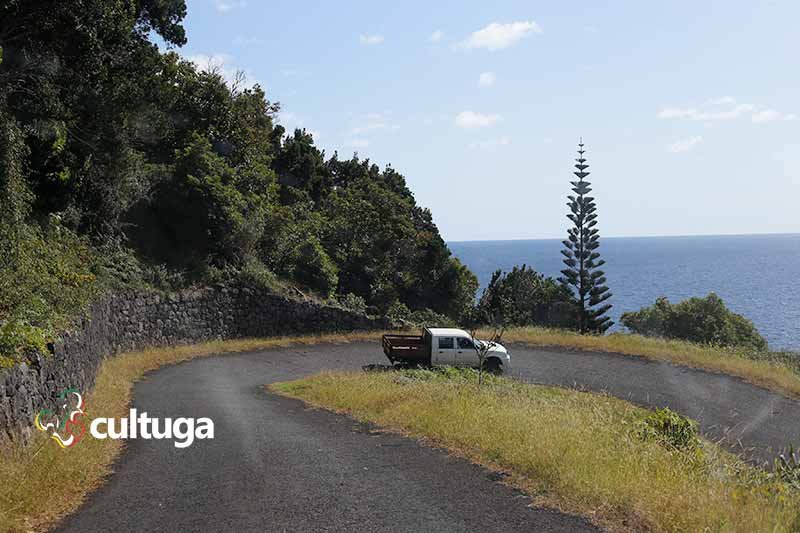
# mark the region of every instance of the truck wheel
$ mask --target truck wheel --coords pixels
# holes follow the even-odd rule
[[[500,361],[496,358],[492,358],[484,362],[484,370],[489,373],[496,375],[502,374],[502,365]]]

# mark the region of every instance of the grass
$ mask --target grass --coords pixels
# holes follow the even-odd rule
[[[27,446],[11,443],[0,448],[0,531],[37,531],[46,529],[79,506],[89,492],[98,487],[113,470],[113,463],[122,450],[123,441],[86,438],[73,448],[63,450],[42,433],[35,431],[32,442]],[[135,353],[123,354],[105,361],[100,368],[94,389],[87,396],[87,414],[88,418],[125,416],[129,408],[133,383],[140,379],[144,374],[161,366],[176,363],[198,357],[322,342],[336,342],[340,343],[379,338],[380,332],[219,341],[195,345],[151,349]]]
[[[324,373],[306,379],[270,386],[274,391],[332,410],[443,446],[476,462],[512,473],[508,482],[534,496],[536,502],[588,517],[611,530],[771,532],[790,531],[800,527],[800,494],[762,471],[749,466],[705,440],[692,450],[678,450],[656,440],[644,440],[638,431],[648,411],[608,396],[526,384],[493,376],[482,388],[476,385],[474,373],[415,371],[376,373]]]
[[[0,447],[0,531],[27,531],[44,529],[78,507],[88,492],[99,486],[112,471],[112,466],[122,449],[121,441],[86,439],[73,449],[63,450],[36,431],[31,445],[7,444]],[[612,335],[604,337],[581,336],[568,332],[535,328],[521,328],[507,331],[504,340],[539,346],[557,346],[574,349],[612,352],[640,356],[737,375],[753,383],[800,398],[800,378],[788,364],[770,361],[755,361],[737,353],[675,341],[664,341],[632,335]],[[249,351],[300,344],[313,344],[321,342],[347,342],[379,339],[381,332],[221,341],[189,346],[170,347],[120,355],[104,362],[100,369],[94,390],[87,396],[88,417],[118,417],[126,415],[130,402],[132,385],[147,372],[166,364],[171,364],[202,356]]]
[[[638,335],[617,333],[605,336],[581,335],[570,331],[532,327],[508,329],[503,336],[503,341],[521,343],[532,346],[553,347],[590,351],[607,352],[642,357],[737,376],[751,383],[800,400],[800,354],[792,354],[771,352],[761,353],[707,346],[683,341],[651,338]],[[487,336],[490,332],[479,332],[478,336]]]

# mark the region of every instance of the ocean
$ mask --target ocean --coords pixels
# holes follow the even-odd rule
[[[621,313],[653,304],[658,297],[665,296],[673,303],[692,296],[704,296],[711,292],[718,294],[730,309],[750,319],[769,343],[770,349],[800,351],[800,234],[770,235],[601,238],[600,252],[606,261],[604,268],[613,297],[611,314],[618,330]],[[526,264],[545,275],[558,277],[562,268],[561,239],[540,240],[482,241],[464,241],[447,243],[453,253],[477,275],[481,285],[479,296],[496,269],[510,270],[514,265]]]

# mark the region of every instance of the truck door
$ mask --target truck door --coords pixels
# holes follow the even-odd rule
[[[432,364],[445,365],[451,365],[455,363],[455,337],[435,337],[434,341],[436,345],[433,350],[432,357]]]
[[[468,367],[477,366],[479,359],[472,339],[465,337],[458,337],[456,340],[456,344],[455,365],[462,366]]]

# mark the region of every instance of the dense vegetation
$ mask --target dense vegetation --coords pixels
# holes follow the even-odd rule
[[[691,298],[672,305],[667,298],[658,298],[653,306],[643,308],[638,311],[624,313],[621,318],[622,324],[633,332],[641,335],[685,340],[698,343],[727,347],[740,347],[761,351],[767,349],[767,342],[759,333],[751,321],[729,310],[716,294],[712,293],[704,298]]]
[[[136,2],[107,2],[103,0],[46,0],[34,2],[0,0],[0,185],[3,201],[0,210],[0,302],[1,346],[17,345],[22,336],[38,345],[103,284],[123,283],[172,289],[197,283],[241,280],[280,290],[284,280],[321,298],[361,299],[377,312],[401,303],[412,311],[430,309],[457,319],[472,305],[477,282],[473,274],[452,257],[427,209],[418,206],[402,175],[390,167],[382,169],[365,159],[327,156],[315,146],[311,135],[301,130],[288,133],[274,122],[280,106],[269,100],[261,88],[226,81],[218,71],[202,71],[173,51],[161,52],[151,39],[155,33],[172,49],[187,42],[181,22],[187,11],[183,0],[143,0]]]
[[[519,326],[534,325],[575,329],[577,303],[571,292],[556,280],[544,276],[525,264],[520,267],[516,265],[510,272],[504,273],[501,269],[494,272],[490,281],[478,302],[474,319],[475,323],[495,324],[505,326]]]

